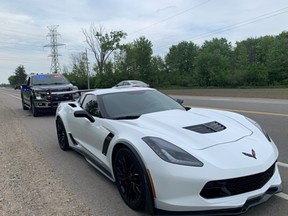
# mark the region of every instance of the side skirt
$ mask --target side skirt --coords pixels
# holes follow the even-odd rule
[[[112,176],[112,175],[111,171],[102,164],[98,158],[93,155],[90,151],[78,143],[74,138],[70,132],[69,135],[70,139],[72,142],[74,144],[69,146],[74,149],[76,151],[82,155],[83,155],[87,162],[91,163],[90,164],[113,182],[115,181]]]

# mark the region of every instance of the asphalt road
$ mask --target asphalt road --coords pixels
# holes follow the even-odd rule
[[[34,118],[30,112],[22,110],[20,96],[20,92],[17,90],[0,89],[0,101],[10,107],[17,115],[20,123],[25,125],[28,132],[43,154],[44,158],[55,172],[80,200],[85,203],[91,208],[94,215],[121,215],[125,216],[140,215],[146,215],[132,211],[125,205],[118,193],[116,186],[98,172],[83,159],[80,155],[73,151],[63,152],[58,146],[55,127],[55,120],[53,115],[46,115]],[[288,131],[288,100],[248,99],[242,99],[206,97],[175,96],[175,97],[184,99],[184,104],[189,106],[225,109],[241,113],[257,121],[268,132],[275,142],[279,150],[279,161],[278,166],[281,173],[283,184],[283,191],[279,196],[275,196],[266,203],[250,209],[244,216],[255,216],[261,215],[266,216],[271,215],[284,216],[288,215],[288,149],[287,145]]]

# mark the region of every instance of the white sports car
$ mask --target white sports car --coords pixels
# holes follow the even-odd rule
[[[76,101],[60,103],[56,113],[56,125],[59,144],[62,150],[74,149],[82,154],[86,160],[117,185],[121,196],[127,205],[134,210],[144,210],[156,215],[184,215],[197,214],[214,215],[237,214],[245,212],[248,208],[266,201],[273,195],[281,191],[281,179],[276,163],[278,155],[278,151],[273,141],[257,123],[247,117],[231,112],[208,109],[185,107],[168,96],[152,88],[124,88],[122,89],[100,89],[85,93]]]

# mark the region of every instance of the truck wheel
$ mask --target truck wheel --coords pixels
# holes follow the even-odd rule
[[[34,117],[36,117],[40,114],[39,113],[33,102],[31,100],[31,110]]]
[[[22,96],[21,98],[22,102],[22,106],[23,110],[28,110],[29,109],[25,104]]]

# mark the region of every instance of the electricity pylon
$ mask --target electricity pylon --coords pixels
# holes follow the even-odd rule
[[[47,36],[51,37],[50,38],[50,44],[45,45],[44,47],[51,47],[51,55],[50,53],[49,57],[52,57],[51,62],[50,72],[53,73],[57,73],[61,71],[60,65],[57,57],[62,55],[58,54],[58,46],[62,46],[66,44],[63,44],[57,43],[57,37],[61,35],[57,32],[57,29],[59,25],[52,25],[54,26],[49,26],[47,27],[49,30],[50,31]]]

